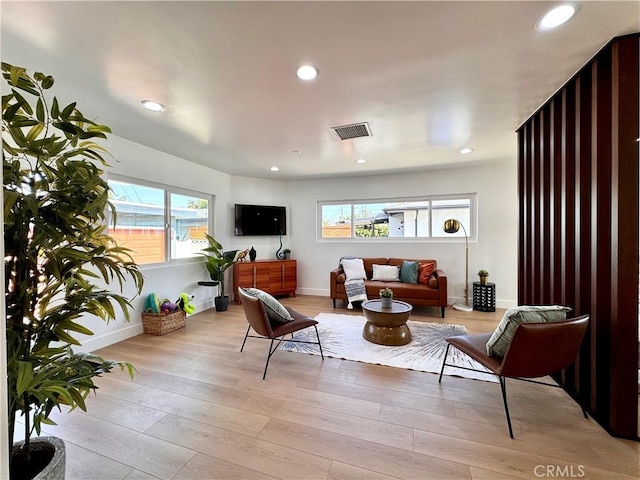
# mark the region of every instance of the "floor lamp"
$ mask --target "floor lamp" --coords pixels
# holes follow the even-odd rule
[[[465,288],[464,292],[465,304],[463,305],[454,304],[453,308],[461,311],[470,312],[474,309],[469,305],[468,292],[468,237],[464,225],[455,219],[449,219],[444,222],[443,229],[446,233],[450,234],[457,233],[461,227],[462,228],[465,236]]]

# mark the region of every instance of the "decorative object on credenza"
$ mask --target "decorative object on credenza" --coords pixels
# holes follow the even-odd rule
[[[393,300],[393,291],[389,288],[388,287],[380,290],[379,293],[381,300],[381,304],[382,308],[391,308]]]
[[[283,250],[282,237],[282,233],[279,238],[279,247],[275,254],[276,259],[280,259],[281,260],[285,259],[284,254],[282,250]]]
[[[290,258],[291,250],[289,248],[285,248],[282,252],[283,255],[283,259],[288,259]]]
[[[249,249],[245,249],[244,251],[239,252],[236,258],[236,261],[241,262],[245,262],[246,260],[246,258],[249,253]]]
[[[458,219],[449,219],[444,222],[443,229],[446,233],[451,234],[457,233],[461,227],[463,231],[465,240],[465,275],[464,280],[465,284],[464,297],[465,302],[464,305],[454,304],[452,308],[462,311],[470,312],[474,309],[469,305],[468,290],[468,238],[466,230],[463,224]]]
[[[478,271],[477,275],[479,276],[480,282],[481,285],[485,286],[487,283],[489,275],[489,272],[486,270],[482,269]]]
[[[253,246],[252,246],[250,250],[249,251],[249,257],[252,262],[256,260],[257,253]]]

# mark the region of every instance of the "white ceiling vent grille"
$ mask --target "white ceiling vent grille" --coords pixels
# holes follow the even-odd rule
[[[342,140],[352,139],[355,138],[372,136],[370,128],[367,122],[353,124],[333,127],[330,127],[338,137]]]

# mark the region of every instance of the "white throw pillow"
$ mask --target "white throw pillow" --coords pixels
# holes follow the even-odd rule
[[[373,275],[372,280],[387,281],[400,281],[399,274],[400,269],[399,266],[389,265],[383,265],[373,264]]]
[[[341,262],[342,267],[346,276],[346,281],[352,280],[365,279],[367,278],[364,266],[364,261],[360,258],[353,259],[343,259]]]

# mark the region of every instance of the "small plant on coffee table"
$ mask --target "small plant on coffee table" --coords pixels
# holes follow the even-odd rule
[[[390,308],[392,305],[393,295],[393,291],[389,288],[388,287],[381,289],[379,292],[381,299],[381,306],[384,308]]]
[[[379,293],[381,298],[393,298],[393,290],[387,287],[385,288],[380,290]]]

